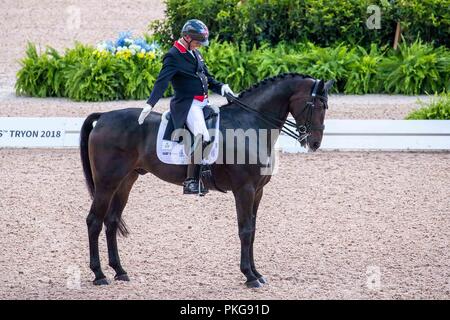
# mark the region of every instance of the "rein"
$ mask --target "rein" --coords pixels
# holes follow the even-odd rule
[[[325,126],[323,125],[317,126],[313,126],[311,123],[312,114],[314,105],[316,99],[320,99],[324,104],[325,108],[329,108],[327,103],[328,99],[326,96],[318,95],[317,96],[317,92],[319,81],[315,80],[314,86],[311,95],[307,97],[312,99],[306,102],[305,108],[303,109],[302,113],[307,110],[308,112],[307,118],[304,124],[299,125],[295,122],[291,121],[287,119],[284,121],[275,117],[271,115],[261,113],[257,110],[252,108],[246,104],[241,101],[237,98],[230,94],[226,94],[226,97],[233,102],[239,105],[240,107],[248,112],[252,112],[259,118],[263,121],[270,125],[275,126],[281,126],[281,132],[282,132],[299,142],[301,142],[307,138],[311,133],[309,132],[312,130],[324,130]],[[294,128],[297,132],[295,132],[288,127]],[[300,98],[305,98],[303,97],[297,97],[296,100]]]

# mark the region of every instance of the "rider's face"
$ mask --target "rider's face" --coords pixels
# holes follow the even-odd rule
[[[202,46],[200,42],[196,40],[193,40],[191,43],[191,48],[196,49],[201,47]]]
[[[202,46],[200,41],[194,40],[191,41],[191,38],[192,37],[186,36],[186,38],[187,42],[192,41],[191,42],[190,44],[190,48],[192,49],[196,49],[201,47]]]

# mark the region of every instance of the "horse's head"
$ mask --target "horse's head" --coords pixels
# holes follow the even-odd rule
[[[325,82],[322,80],[317,80],[309,78],[300,81],[289,101],[289,111],[295,119],[299,133],[301,136],[301,145],[306,146],[312,151],[316,151],[320,146],[323,137],[325,113],[328,106],[328,92],[334,82],[333,80]],[[304,85],[306,81],[309,85]]]

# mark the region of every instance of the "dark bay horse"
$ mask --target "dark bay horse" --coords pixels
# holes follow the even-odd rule
[[[103,113],[94,113],[88,116],[82,126],[80,138],[80,154],[87,186],[93,201],[86,220],[88,228],[90,257],[90,268],[95,273],[94,285],[109,284],[100,266],[98,239],[104,223],[105,225],[109,260],[109,264],[116,272],[115,280],[129,281],[128,275],[121,265],[118,252],[116,235],[118,231],[125,236],[128,232],[122,218],[122,213],[126,205],[131,188],[139,176],[149,172],[170,183],[181,185],[185,178],[187,165],[171,165],[160,162],[156,154],[156,140],[161,114],[152,112],[141,126],[137,121],[141,108],[130,108]],[[319,148],[322,140],[328,92],[334,81],[326,82],[299,74],[289,73],[266,79],[241,93],[238,101],[251,107],[255,112],[246,111],[235,101],[221,107],[220,118],[220,126],[225,140],[225,129],[272,129],[280,131],[287,118],[289,113],[294,117],[296,126],[307,137],[302,141],[312,152]],[[253,288],[262,286],[267,280],[256,270],[253,249],[257,212],[263,193],[263,188],[269,181],[272,176],[261,174],[262,164],[238,164],[221,162],[212,165],[211,170],[218,188],[232,191],[235,199],[241,248],[241,257],[240,268],[246,279],[246,285]],[[275,143],[262,143],[258,148],[265,148],[270,155]],[[237,151],[228,149],[229,141],[223,141],[224,153]],[[259,115],[271,115],[273,122],[263,121]],[[245,148],[249,147],[247,142]]]

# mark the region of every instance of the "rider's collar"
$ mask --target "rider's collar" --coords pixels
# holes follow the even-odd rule
[[[174,46],[181,52],[179,53],[186,53],[187,51],[187,50],[179,40],[177,40],[174,42]]]

